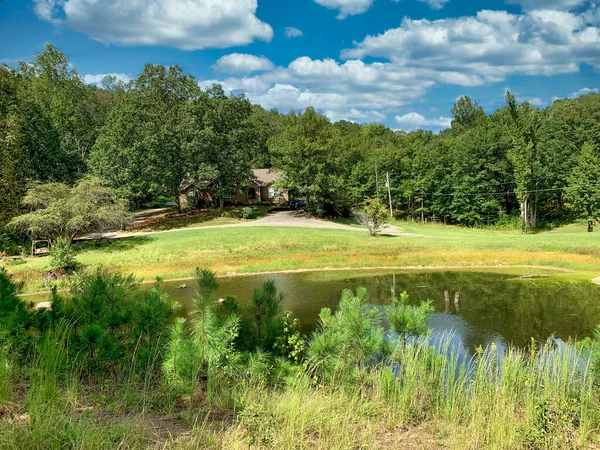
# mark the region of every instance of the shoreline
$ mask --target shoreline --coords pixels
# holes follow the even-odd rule
[[[425,271],[446,270],[454,271],[463,270],[486,270],[491,269],[503,271],[513,269],[533,269],[553,271],[561,273],[586,273],[588,272],[550,266],[536,265],[467,265],[440,265],[438,266],[380,266],[358,267],[345,267],[337,268],[333,267],[313,268],[294,269],[274,271],[250,272],[233,272],[217,275],[217,278],[230,278],[285,274],[308,273],[314,272],[353,271],[383,271],[387,270],[408,271],[417,271],[421,270]],[[162,278],[162,282],[182,282],[194,280],[196,278],[192,276],[190,277],[168,278]],[[35,292],[19,294],[19,297],[24,297],[47,294],[51,294],[52,290],[44,290]],[[138,283],[142,285],[155,283],[157,279],[143,279]],[[600,285],[600,276],[587,280],[594,284]],[[66,292],[70,288],[63,288],[56,290],[59,292]]]

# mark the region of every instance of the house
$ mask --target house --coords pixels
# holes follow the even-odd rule
[[[259,203],[269,203],[275,205],[281,205],[289,200],[288,192],[279,188],[276,183],[282,179],[282,174],[276,170],[268,169],[253,169],[246,188],[232,192],[230,196],[224,196],[226,203],[247,205]],[[192,183],[186,182],[181,184],[179,196],[180,204],[183,209],[190,208],[197,206],[205,206],[215,204],[217,200],[216,196],[208,189],[199,189]]]

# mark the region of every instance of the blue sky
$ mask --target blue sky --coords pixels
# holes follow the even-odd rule
[[[313,106],[334,120],[345,119],[360,122],[381,122],[395,129],[439,129],[449,124],[452,103],[461,95],[469,95],[490,112],[502,105],[504,90],[510,88],[520,100],[527,100],[544,108],[554,100],[598,90],[600,63],[600,7],[590,0],[134,0],[5,0],[0,6],[0,60],[13,64],[19,60],[29,60],[49,42],[67,54],[75,68],[90,84],[99,81],[103,74],[115,74],[124,79],[134,78],[147,62],[158,64],[178,64],[205,86],[218,81],[231,93],[245,93],[252,101],[284,112]]]

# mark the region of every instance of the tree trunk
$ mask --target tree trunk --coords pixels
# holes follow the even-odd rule
[[[177,212],[177,213],[181,213],[182,212],[180,196],[178,195],[176,195],[175,198],[175,204]]]

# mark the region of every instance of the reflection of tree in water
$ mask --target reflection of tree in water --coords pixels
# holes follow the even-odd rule
[[[487,342],[489,336],[503,335],[505,341],[517,345],[527,345],[531,337],[542,342],[552,335],[562,339],[588,336],[597,323],[600,323],[600,288],[588,283],[567,283],[559,284],[554,281],[544,280],[512,280],[507,275],[488,273],[442,272],[429,272],[427,273],[407,273],[396,276],[396,291],[408,290],[410,297],[410,302],[415,304],[428,299],[432,300],[436,310],[442,312],[447,310],[443,291],[460,292],[460,316],[470,324],[472,328],[469,333],[478,345]],[[384,276],[386,283],[381,283],[382,292],[390,291],[392,282],[392,276]],[[451,296],[448,314],[456,314]]]
[[[222,279],[219,295],[235,295],[240,302],[248,300],[254,288],[260,286],[266,279],[274,279],[277,285],[285,294],[284,308],[293,311],[300,321],[304,332],[309,334],[314,328],[315,322],[322,307],[336,308],[343,288],[355,289],[360,286],[367,288],[370,304],[389,304],[393,288],[398,295],[405,290],[410,294],[410,303],[415,304],[431,299],[437,312],[431,320],[430,325],[440,332],[455,330],[466,348],[471,350],[480,345],[511,343],[525,347],[533,336],[540,343],[552,335],[565,340],[569,338],[590,336],[593,329],[600,321],[600,287],[589,283],[570,284],[547,280],[511,280],[510,276],[494,273],[459,272],[449,271],[444,272],[398,272],[395,276],[356,272],[321,274],[317,277],[311,274],[278,274],[226,279]],[[184,290],[173,289],[168,292],[174,298],[186,303]],[[450,309],[445,313],[444,291],[450,291]],[[455,292],[460,292],[460,312],[456,311],[453,301]]]

